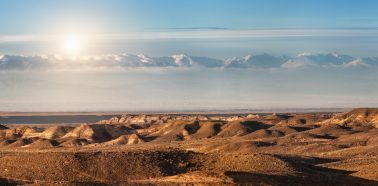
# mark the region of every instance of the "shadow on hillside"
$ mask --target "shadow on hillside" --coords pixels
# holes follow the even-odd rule
[[[316,164],[320,164],[338,161],[340,160],[335,159],[318,158],[306,157],[290,156],[278,155],[273,155],[276,157],[292,165],[297,173],[292,175],[276,175],[259,173],[241,172],[237,172],[229,171],[224,174],[232,178],[235,182],[240,183],[252,184],[265,185],[378,185],[378,181],[369,180],[352,176],[350,174],[354,173],[353,171],[349,171],[333,169],[319,166]]]
[[[23,185],[26,184],[30,184],[29,182],[27,183],[22,181],[12,180],[13,179],[0,178],[0,185],[13,186]]]
[[[242,172],[226,172],[225,174],[233,179],[237,183],[241,184],[264,185],[377,185],[378,182],[361,178],[354,177],[347,174],[331,174],[333,173],[327,174],[318,174],[314,175],[308,174],[286,175],[276,175],[256,173]]]
[[[267,129],[273,126],[271,125],[270,125],[257,121],[244,121],[239,123],[243,124],[242,125],[248,128],[250,132],[251,132],[262,129]]]

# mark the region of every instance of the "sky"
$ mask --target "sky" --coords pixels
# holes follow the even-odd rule
[[[378,1],[372,0],[305,0],[166,0],[72,0],[58,1],[44,0],[34,1],[18,0],[12,1],[0,0],[0,97],[0,111],[55,111],[162,110],[234,109],[277,108],[348,107],[378,106],[378,101],[374,96],[378,91],[377,77],[378,55]]]
[[[280,1],[276,0],[255,1],[251,0],[238,0],[234,1],[226,0],[195,0],[187,1],[165,0],[111,0],[107,1],[99,0],[79,0],[55,1],[41,0],[37,2],[19,0],[15,1],[2,1],[0,8],[0,52],[10,54],[23,54],[27,55],[42,54],[65,54],[61,44],[70,34],[80,38],[83,46],[81,54],[92,55],[114,53],[130,53],[135,54],[144,53],[154,56],[171,55],[175,53],[183,53],[191,55],[210,56],[224,59],[235,56],[268,52],[280,55],[291,54],[296,54],[309,51],[323,53],[333,51],[362,57],[371,56],[378,52],[377,40],[378,34],[377,2],[372,0],[366,0],[359,2],[348,0],[321,1],[309,0],[305,1],[295,0]]]
[[[321,0],[288,0],[284,1],[276,0],[237,0],[233,1],[227,0],[194,0],[188,1],[166,0],[111,0],[107,1],[99,0],[78,0],[57,1],[41,0],[37,2],[21,0],[7,1],[2,0],[0,10],[2,34],[55,33],[63,30],[80,29],[87,29],[87,31],[103,33],[119,33],[131,31],[144,31],[177,28],[223,28],[236,29],[279,28],[378,28],[377,17],[378,2],[371,0],[365,0],[357,2],[352,0],[335,0],[331,1]]]

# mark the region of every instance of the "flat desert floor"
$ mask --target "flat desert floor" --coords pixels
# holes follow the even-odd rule
[[[378,185],[378,109],[370,108],[361,108],[342,113],[319,113],[251,114],[237,115],[175,114],[119,115],[103,118],[95,122],[81,123],[71,123],[35,124],[39,122],[19,124],[0,124],[0,185],[237,185],[241,184],[252,185]]]

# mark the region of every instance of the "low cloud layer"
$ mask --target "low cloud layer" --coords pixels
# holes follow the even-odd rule
[[[378,36],[377,30],[373,28],[343,29],[240,29],[216,28],[202,28],[172,28],[167,30],[143,32],[108,33],[106,34],[87,34],[83,37],[90,40],[118,40],[141,39],[194,39],[217,38],[271,38],[294,37],[352,37],[356,36],[373,37]],[[33,41],[49,41],[60,40],[62,36],[60,35],[37,35],[30,34],[26,35],[0,35],[0,43],[4,42],[8,43],[10,42]]]
[[[268,54],[248,55],[244,57],[235,57],[223,60],[207,57],[187,56],[189,55],[179,54],[170,56],[156,57],[152,57],[142,54],[137,55],[127,54],[116,54],[96,56],[65,57],[57,55],[36,55],[32,56],[16,55],[0,55],[0,71],[13,71],[36,70],[118,70],[140,68],[207,68],[230,69],[309,69],[313,68],[320,69],[331,69],[362,68],[378,67],[378,57],[356,58],[348,55],[344,55],[336,53],[322,54],[303,53],[296,56],[275,56]]]
[[[114,111],[189,110],[240,109],[299,108],[368,107],[378,106],[378,101],[376,97],[378,93],[378,58],[357,58],[336,53],[324,54],[314,54],[304,53],[296,56],[275,56],[268,54],[248,55],[244,57],[235,57],[223,60],[206,57],[198,57],[183,55],[175,55],[163,57],[151,57],[144,55],[118,55],[84,56],[77,58],[72,58],[50,55],[31,56],[11,55],[0,56],[0,110],[5,111]]]

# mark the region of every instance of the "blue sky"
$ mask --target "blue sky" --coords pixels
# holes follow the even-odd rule
[[[357,56],[374,56],[378,51],[378,2],[373,0],[358,1],[346,0],[335,0],[331,1],[319,0],[266,0],[262,1],[250,0],[155,0],[79,0],[53,1],[48,0],[30,1],[10,1],[0,0],[0,53],[33,55],[34,54],[60,54],[65,52],[61,50],[65,35],[74,34],[89,37],[81,54],[91,55],[109,53],[144,53],[155,56],[163,56],[178,53],[215,57],[224,59],[235,56],[267,52],[282,55],[290,55],[305,52],[323,53],[335,51]],[[252,36],[237,38],[243,35],[236,30],[252,30]],[[286,37],[293,33],[302,32],[297,29],[307,29],[306,34],[293,37]],[[316,29],[334,29],[332,30],[320,31]],[[265,35],[273,31],[277,33]],[[214,39],[210,36],[219,36]],[[293,29],[288,31],[283,29]]]
[[[20,0],[0,0],[0,111],[39,111],[134,110],[224,109],[243,108],[352,107],[378,106],[378,58],[366,58],[378,56],[378,1],[374,0],[156,0],[67,0],[63,1],[43,0],[34,1]],[[262,62],[275,63],[273,69],[254,68]],[[214,60],[222,64],[210,69],[197,64],[214,64]],[[191,60],[195,65],[181,65]],[[233,69],[230,61],[239,68]]]
[[[263,29],[272,30],[281,29],[349,29],[350,33],[355,29],[369,29],[375,31],[364,48],[375,48],[375,41],[378,36],[378,2],[373,0],[358,1],[346,0],[335,0],[331,1],[319,0],[284,0],[266,0],[262,1],[252,0],[190,0],[186,1],[168,0],[79,0],[53,1],[46,0],[32,1],[10,1],[0,0],[0,53],[32,54],[51,53],[61,53],[59,46],[62,41],[56,41],[59,35],[65,35],[73,33],[83,35],[107,35],[135,33],[147,33],[143,36],[154,36],[157,32],[169,34],[179,33],[183,36],[188,33],[188,29],[199,31],[212,29],[215,33],[207,35],[220,35],[216,32],[220,29],[238,30]],[[201,38],[206,44],[197,43],[195,39],[181,38],[176,39],[164,38],[150,39],[148,43],[144,38],[129,38],[118,39],[116,43],[113,38],[105,40],[91,39],[85,51],[86,54],[123,52],[130,53],[147,53],[151,55],[165,55],[180,52],[195,55],[204,55],[201,51],[209,50],[209,53],[219,53],[225,55],[217,55],[211,54],[209,56],[223,58],[244,54],[249,51],[254,52],[271,52],[285,54],[291,54],[301,52],[293,49],[284,49],[287,42],[278,42],[284,39],[286,33],[281,35],[279,40],[276,35],[267,38],[262,45],[275,45],[280,49],[261,48],[261,41],[251,38],[240,39],[237,45],[249,47],[244,47],[216,50],[219,46],[213,43],[226,43],[231,34],[236,36],[240,33],[234,33],[223,35],[216,39]],[[323,45],[328,45],[340,40],[343,45],[362,45],[357,42],[365,39],[365,35],[354,34],[350,36],[341,38],[336,34],[302,38],[301,40],[314,45],[311,52],[329,52],[338,51],[360,56],[371,56],[375,51],[366,52],[335,46],[334,48],[324,47],[330,51],[325,51],[319,42],[325,41]],[[295,42],[289,41],[289,45],[298,48],[309,48]],[[174,45],[179,51],[169,48]],[[161,42],[168,45],[154,45]],[[24,38],[34,37],[33,41]],[[133,48],[127,43],[134,43]],[[235,44],[235,38],[230,44]],[[185,43],[193,43],[191,46]],[[155,49],[160,47],[160,51]]]
[[[53,1],[48,0],[30,1],[10,1],[2,0],[0,8],[0,19],[1,33],[8,34],[47,33],[55,32],[59,29],[78,26],[92,28],[99,32],[121,32],[176,28],[198,28],[213,27],[237,29],[256,28],[335,28],[378,27],[378,2],[373,0],[356,1],[352,0],[287,0],[283,1],[279,0],[215,0],[192,0],[188,1],[168,0],[79,0]]]

